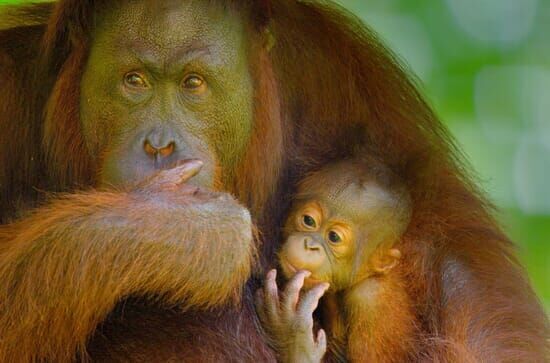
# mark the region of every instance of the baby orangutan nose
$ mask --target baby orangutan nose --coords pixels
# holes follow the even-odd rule
[[[304,246],[307,251],[316,252],[320,251],[322,249],[321,248],[320,244],[311,237],[310,236],[306,236],[304,239]]]

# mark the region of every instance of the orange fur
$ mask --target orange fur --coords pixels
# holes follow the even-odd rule
[[[261,131],[236,177],[249,180],[228,185],[253,210],[264,240],[262,264],[272,263],[284,215],[297,182],[313,169],[332,161],[366,153],[375,154],[406,182],[411,193],[414,212],[410,228],[398,247],[406,258],[400,268],[411,305],[420,322],[423,337],[414,348],[419,360],[440,362],[469,361],[544,362],[549,354],[549,327],[547,318],[518,263],[514,247],[492,218],[492,209],[471,180],[451,138],[404,71],[371,31],[333,6],[314,1],[274,0],[270,9],[251,18],[268,26],[276,42],[268,55],[258,55],[258,69],[266,78],[262,81],[254,74],[263,95],[256,100],[257,115],[263,113],[272,124],[257,123]],[[89,42],[89,32],[94,24],[93,11],[106,5],[103,1],[61,0],[53,7],[43,4],[19,13],[19,21],[0,31],[0,81],[8,87],[0,99],[0,215],[3,224],[28,213],[28,208],[42,199],[37,190],[55,191],[92,186],[95,166],[77,149],[82,146],[77,129],[64,122],[66,116],[75,114],[79,73]],[[26,358],[41,356],[70,359],[85,348],[86,336],[113,306],[116,292],[127,291],[128,286],[143,288],[164,287],[175,300],[185,286],[176,283],[173,269],[163,274],[163,283],[146,283],[115,268],[112,273],[124,278],[111,295],[99,277],[109,280],[111,269],[95,268],[101,256],[108,259],[142,250],[124,240],[119,249],[100,249],[103,242],[84,244],[77,229],[99,204],[121,202],[94,191],[52,203],[27,218],[1,228],[0,266],[2,279],[0,317],[2,335],[0,357],[16,352]],[[191,361],[219,357],[221,336],[229,339],[225,346],[227,356],[240,357],[238,347],[254,342],[243,361],[256,355],[272,360],[258,336],[253,317],[227,308],[223,319],[207,318],[204,326],[189,329],[210,343],[195,349],[189,345],[185,356]],[[154,330],[149,332],[146,326],[131,332],[140,346],[157,339],[156,328],[169,325],[174,333],[182,330],[201,314],[193,313],[179,325],[162,324],[168,317],[145,312],[141,314]],[[42,137],[47,99],[50,121],[57,117],[68,127],[54,130],[74,137],[66,151],[79,155],[60,156],[61,149]],[[164,340],[139,357],[153,357],[174,348],[173,334],[162,334]],[[201,305],[222,300],[216,291],[203,291]],[[228,327],[237,315],[249,319],[238,332]],[[140,255],[141,268],[152,269],[150,262],[165,263],[153,255],[147,264]],[[254,2],[234,1],[230,2],[247,9]],[[394,351],[391,344],[376,349]],[[269,135],[280,129],[284,136]],[[249,291],[243,295],[245,303],[250,297]],[[75,274],[80,267],[88,274]],[[57,170],[52,181],[46,177]],[[49,18],[48,25],[42,25],[43,18]]]
[[[0,274],[5,282],[0,289],[0,360],[4,362],[43,359],[59,362],[73,359],[75,352],[86,355],[86,341],[98,325],[121,299],[132,295],[147,296],[158,299],[163,304],[206,309],[240,299],[242,288],[250,274],[255,253],[249,216],[233,204],[221,201],[214,195],[205,194],[194,197],[170,193],[150,199],[145,192],[122,193],[93,192],[69,195],[58,199],[20,222],[0,227]],[[213,209],[234,217],[213,224],[207,212]],[[179,202],[180,207],[165,210],[163,198]],[[158,220],[164,221],[163,228],[158,228]],[[196,197],[202,204],[193,203]],[[152,213],[157,219],[148,218]]]
[[[46,151],[46,162],[50,172],[51,184],[56,185],[56,190],[65,190],[76,185],[89,185],[95,183],[93,171],[96,167],[85,145],[79,122],[80,79],[83,71],[84,63],[87,57],[87,52],[83,44],[79,44],[73,50],[61,69],[58,79],[53,88],[46,107],[42,142]]]
[[[250,142],[250,146],[246,154],[235,172],[236,177],[235,194],[258,215],[278,188],[277,178],[281,171],[284,161],[284,146],[289,143],[285,139],[291,130],[289,125],[285,125],[281,119],[277,85],[268,52],[263,47],[263,39],[261,38],[252,43],[255,45],[251,52],[254,56],[251,60],[252,74],[256,81],[255,86],[256,91],[254,103],[255,107],[254,127],[255,131]]]
[[[49,178],[30,184],[49,191],[67,191],[73,194],[58,195],[18,221],[0,226],[0,275],[5,283],[0,290],[0,361],[48,361],[65,362],[107,355],[113,358],[135,344],[126,341],[123,347],[97,348],[102,336],[95,331],[121,303],[135,295],[162,308],[161,318],[179,322],[197,337],[217,339],[230,329],[223,324],[243,314],[251,315],[251,307],[244,292],[257,258],[257,232],[248,215],[233,202],[223,202],[208,194],[196,205],[194,196],[169,194],[165,196],[175,208],[167,209],[157,197],[149,199],[147,191],[128,192],[74,191],[92,186],[101,170],[99,160],[91,159],[82,136],[79,121],[79,83],[89,44],[89,20],[85,14],[93,9],[81,2],[58,2],[52,10],[41,5],[21,12],[21,16],[29,16],[34,11],[52,11],[49,25],[36,28],[37,34],[45,33],[39,44],[39,37],[28,47],[38,61],[29,65],[29,69],[17,69],[13,78],[1,71],[0,76],[13,90],[12,97],[0,99],[0,125],[7,127],[7,145],[2,144],[0,159],[8,161],[10,153],[18,149],[37,154],[36,166],[13,162],[0,178],[0,189],[7,199],[26,198],[30,188],[4,187],[5,183],[29,175],[39,177],[45,169]],[[250,64],[258,64],[256,72],[256,119],[249,153],[243,162],[245,181],[227,179],[231,171],[216,168],[216,190],[231,191],[233,182],[240,187],[234,193],[251,207],[264,205],[277,186],[276,175],[283,159],[273,155],[282,151],[280,132],[274,81],[269,75],[269,60],[251,39]],[[230,345],[236,355],[258,355],[270,359],[272,354],[263,343],[252,319],[242,323],[243,331],[232,332],[233,344],[219,343],[215,352],[212,344],[192,349],[197,359],[227,356]],[[264,171],[253,164],[258,155],[263,155],[263,141],[273,145]],[[6,55],[0,47],[0,63],[16,70],[15,54],[9,46]],[[173,334],[168,338],[183,348],[193,346],[190,337]],[[158,358],[158,347],[143,352],[143,343],[134,352],[136,356]],[[135,337],[142,332],[151,343],[163,333],[144,330],[126,334]],[[25,101],[37,103],[37,112],[29,115],[20,112]],[[18,135],[25,130],[19,123],[26,117],[37,122],[23,136]],[[2,199],[2,221],[8,221],[14,214]],[[0,45],[14,40],[9,38],[17,29],[0,33]],[[24,87],[42,87],[38,96],[24,88],[18,93],[19,80]],[[246,340],[258,342],[249,350],[243,349],[239,343]],[[215,210],[228,218],[209,219],[209,210]],[[170,306],[178,306],[177,317],[168,318]],[[221,313],[227,316],[222,322],[209,317]],[[206,315],[211,327],[197,325]],[[125,340],[126,331],[121,329],[122,334],[112,340]],[[93,346],[93,356],[89,356],[88,344]],[[24,72],[29,72],[25,77],[15,78]],[[274,108],[267,100],[274,99]]]
[[[395,270],[386,275],[371,278],[356,286],[350,291],[346,291],[343,300],[348,329],[347,334],[347,356],[351,362],[378,362],[383,363],[413,361],[417,360],[420,338],[420,329],[412,302],[406,291],[405,283]]]
[[[426,356],[428,361],[452,361],[457,353],[475,360],[544,362],[550,351],[548,319],[517,260],[514,246],[497,225],[492,215],[492,208],[471,180],[452,139],[400,66],[371,31],[352,17],[326,4],[282,0],[273,3],[274,34],[277,41],[273,50],[275,67],[279,79],[290,80],[280,86],[283,109],[290,113],[300,131],[296,137],[296,144],[300,146],[297,158],[298,178],[328,161],[359,156],[365,153],[373,154],[404,180],[411,193],[413,209],[412,223],[398,247],[404,255],[402,270],[406,291],[422,328],[423,340],[418,343],[419,357]],[[448,280],[445,269],[455,265],[456,280],[466,283],[461,290]]]

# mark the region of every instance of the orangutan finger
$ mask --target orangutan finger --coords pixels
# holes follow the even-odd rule
[[[304,280],[311,275],[311,272],[304,270],[300,270],[294,275],[288,283],[285,289],[283,300],[283,310],[287,315],[291,315],[295,312],[298,301],[300,296],[300,292],[304,284]]]
[[[175,166],[169,169],[165,169],[150,177],[137,185],[138,189],[145,189],[151,191],[159,191],[175,189],[183,185],[191,178],[199,173],[204,163],[198,159],[188,159],[176,163]],[[197,188],[190,188],[190,192],[193,190]]]
[[[326,332],[322,329],[320,329],[317,334],[316,343],[315,341],[314,351],[313,355],[314,355],[316,361],[321,362],[322,362],[327,349]]]
[[[265,304],[264,293],[262,289],[258,289],[255,294],[255,308],[258,316],[263,325],[268,323],[268,322],[266,318],[265,308],[266,310]]]
[[[298,308],[297,312],[299,316],[303,317],[312,318],[313,313],[317,307],[320,299],[324,294],[330,285],[327,283],[323,283],[318,285],[317,285],[310,290],[304,294]]]
[[[316,350],[318,358],[321,359],[324,355],[326,353],[327,345],[327,340],[325,331],[322,329],[320,329],[317,334],[316,343]]]
[[[276,281],[277,271],[274,269],[269,271],[266,277],[265,286],[265,300],[266,312],[270,321],[273,323],[278,324],[280,320],[280,311],[279,302],[278,287]]]
[[[198,174],[202,168],[204,164],[202,160],[196,159],[188,159],[183,161],[173,168],[165,171],[170,175],[174,177],[174,182],[176,185],[180,185],[186,182],[190,179]]]

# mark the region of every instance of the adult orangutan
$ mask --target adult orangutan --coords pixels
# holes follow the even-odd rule
[[[251,298],[262,270],[275,264],[275,253],[283,221],[296,184],[306,173],[327,163],[366,153],[375,155],[408,185],[415,213],[399,250],[411,260],[403,269],[423,335],[414,348],[417,358],[428,361],[545,361],[548,350],[548,322],[514,254],[513,247],[492,218],[490,207],[467,177],[446,132],[399,66],[368,30],[333,6],[299,1],[194,0],[65,0],[4,11],[0,25],[0,82],[4,88],[0,100],[0,202],[2,225],[0,234],[0,361],[66,361],[87,359],[109,361],[274,361],[261,333]],[[263,241],[261,249],[254,238],[256,228]]]

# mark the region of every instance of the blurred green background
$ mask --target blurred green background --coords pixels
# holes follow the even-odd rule
[[[538,293],[548,310],[550,306],[550,0],[336,0],[372,27],[418,78],[423,92],[461,145],[467,158],[477,173],[478,182],[500,209],[499,217],[504,227],[517,243],[522,260]],[[16,0],[0,0],[0,4],[23,2]]]
[[[521,258],[538,293],[549,313],[550,309],[550,0],[336,0],[373,28],[418,78],[423,92],[461,146],[467,159],[475,171],[479,184],[499,208],[498,217],[506,231],[518,245]]]

